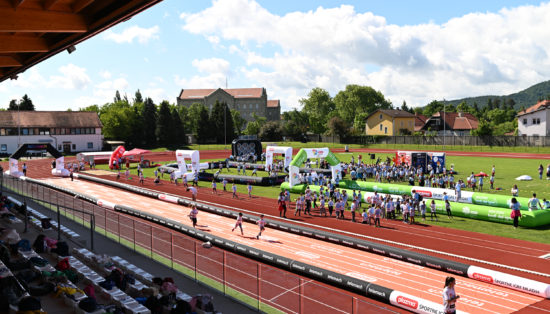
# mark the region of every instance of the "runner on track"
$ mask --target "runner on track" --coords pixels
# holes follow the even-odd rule
[[[456,295],[454,288],[456,282],[454,277],[446,277],[445,281],[445,285],[443,291],[443,298],[444,304],[443,304],[445,312],[445,313],[449,314],[453,314],[456,313],[456,301],[461,297],[458,295]]]
[[[256,237],[258,240],[262,233],[265,229],[265,225],[266,223],[264,219],[264,215],[262,214],[257,222],[258,226],[259,226],[259,230],[260,230],[257,236]]]
[[[232,198],[237,198],[238,200],[237,192],[237,188],[234,182],[232,185]]]
[[[217,196],[217,184],[215,180],[212,180],[212,194],[216,194]]]
[[[191,220],[193,224],[194,229],[195,228],[197,224],[197,219],[198,211],[196,207],[196,206],[193,205],[189,214],[190,215],[188,215]]]
[[[237,218],[235,226],[233,227],[232,232],[238,227],[239,227],[241,231],[241,235],[244,235],[243,230],[242,224],[243,220],[243,214],[241,213],[240,212]]]

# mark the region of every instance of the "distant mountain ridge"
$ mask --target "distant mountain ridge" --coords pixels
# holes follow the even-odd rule
[[[480,109],[487,106],[488,99],[496,100],[494,99],[501,99],[501,101],[511,99],[515,101],[514,109],[518,110],[523,107],[527,108],[537,103],[541,98],[546,100],[550,95],[550,80],[539,83],[519,92],[504,96],[492,95],[473,97],[469,97],[455,100],[441,101],[446,104],[451,104],[455,106],[464,101],[470,106],[476,103]]]

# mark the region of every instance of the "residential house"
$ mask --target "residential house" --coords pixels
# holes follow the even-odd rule
[[[369,115],[366,119],[366,126],[365,130],[367,135],[386,135],[390,136],[406,134],[411,134],[414,132],[415,120],[415,115],[403,110],[385,109],[379,109]]]
[[[471,130],[477,129],[479,122],[475,116],[469,113],[443,112],[436,112],[429,118],[421,129],[421,131],[435,131],[438,135],[455,136],[460,136],[469,135]]]
[[[521,111],[517,113],[518,123],[518,135],[533,136],[546,136],[550,135],[550,123],[547,122],[550,121],[550,100],[543,100],[532,106],[526,109]]]
[[[428,119],[429,118],[419,113],[415,113],[415,120],[414,131],[417,132],[422,132],[422,128]]]

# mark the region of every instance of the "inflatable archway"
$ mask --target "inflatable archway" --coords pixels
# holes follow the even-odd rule
[[[27,151],[32,150],[45,150],[53,156],[56,160],[56,167],[52,171],[52,175],[57,176],[69,176],[69,171],[64,168],[64,158],[62,154],[57,150],[49,143],[25,143],[20,146],[9,158],[9,170],[5,173],[13,176],[18,177],[23,176],[23,172],[19,170],[18,163],[18,159],[22,157]]]
[[[192,180],[196,172],[198,173],[200,169],[209,169],[209,163],[200,163],[200,155],[199,151],[195,150],[176,150],[176,158],[178,166],[178,170],[174,172],[175,178],[179,178],[185,175],[188,180]],[[185,160],[186,158],[191,160],[189,168]]]
[[[290,186],[292,186],[300,183],[299,176],[299,166],[303,164],[308,158],[323,158],[331,165],[332,177],[333,179],[337,178],[340,179],[342,178],[340,161],[329,149],[325,147],[326,148],[300,149],[300,150],[291,162],[289,168],[289,182]]]
[[[266,169],[271,169],[273,162],[273,154],[283,154],[284,156],[284,168],[286,169],[290,164],[292,160],[292,147],[269,146],[268,146],[266,148]]]
[[[109,159],[109,167],[111,170],[115,167],[114,166],[113,162],[115,161],[118,163],[119,158],[121,158],[125,152],[125,148],[122,146],[118,146],[112,153]],[[119,164],[117,164],[118,168],[121,169],[121,165]]]

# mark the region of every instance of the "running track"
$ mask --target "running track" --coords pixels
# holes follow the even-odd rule
[[[441,285],[448,273],[397,261],[392,259],[337,245],[276,230],[267,230],[260,240],[256,240],[255,236],[258,228],[252,224],[244,223],[245,232],[244,236],[230,231],[234,224],[234,219],[203,212],[199,216],[199,229],[230,240],[283,256],[325,269],[362,279],[423,298],[437,304],[441,303]],[[550,311],[536,306],[543,298],[529,295],[466,278],[458,278],[456,292],[462,296],[457,309],[470,313],[510,313],[523,309],[550,313]],[[124,204],[142,211],[162,216],[190,226],[190,221],[186,216],[190,209],[179,205],[166,203],[143,196],[84,181],[72,182],[64,177],[59,179],[45,179],[44,181],[103,199],[118,204]]]

